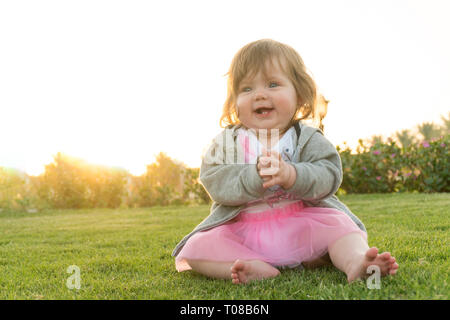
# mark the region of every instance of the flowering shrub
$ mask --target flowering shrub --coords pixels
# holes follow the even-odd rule
[[[379,142],[367,147],[361,139],[355,153],[349,148],[337,148],[341,156],[344,177],[340,192],[349,193],[375,193],[415,191],[420,192],[450,192],[449,161],[449,152],[450,134],[430,141],[426,141],[401,149],[393,140],[386,143]]]

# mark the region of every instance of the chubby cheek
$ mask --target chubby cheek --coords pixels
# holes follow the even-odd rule
[[[293,115],[295,113],[297,106],[298,101],[297,101],[296,97],[290,97],[282,96],[277,99],[277,103],[276,104],[279,110],[283,112],[288,113]]]
[[[239,115],[247,115],[251,113],[252,108],[249,99],[239,97],[236,101],[236,107]]]

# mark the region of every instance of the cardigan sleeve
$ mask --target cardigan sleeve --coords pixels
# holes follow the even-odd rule
[[[336,193],[342,181],[342,166],[340,157],[335,147],[325,138],[321,132],[315,132],[303,148],[300,155],[300,162],[291,162],[295,169],[297,176],[294,185],[286,191],[295,195],[303,200],[312,201],[318,201],[330,197]]]
[[[200,173],[200,181],[213,201],[224,205],[233,206],[237,206],[242,205],[254,200],[262,198],[264,193],[263,181],[258,174],[255,164],[219,164],[209,165],[202,162]]]
[[[217,203],[229,206],[239,206],[263,197],[264,191],[262,178],[258,175],[256,164],[252,164],[235,161],[235,157],[236,147],[231,132],[226,130],[216,137],[203,156],[202,161],[199,180],[213,201]]]

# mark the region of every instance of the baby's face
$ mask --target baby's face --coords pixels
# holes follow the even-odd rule
[[[293,84],[284,72],[278,62],[276,61],[272,64],[268,63],[266,66],[266,75],[261,70],[253,77],[245,77],[241,82],[238,88],[238,92],[236,104],[239,120],[245,127],[253,129],[279,129],[282,131],[286,129],[295,113],[298,105],[298,100],[296,91]]]

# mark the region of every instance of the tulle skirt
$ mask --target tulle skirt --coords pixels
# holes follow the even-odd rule
[[[335,209],[315,207],[305,207],[302,202],[298,201],[279,208],[272,208],[265,211],[254,213],[243,211],[232,221],[205,231],[198,232],[189,238],[175,259],[176,268],[179,272],[192,269],[186,259],[228,262],[233,262],[238,259],[245,260],[262,260],[276,267],[288,267],[293,268],[299,266],[303,262],[311,261],[322,256],[327,253],[329,247],[338,239],[350,233],[359,233],[367,241],[367,234],[358,228],[348,215]]]

